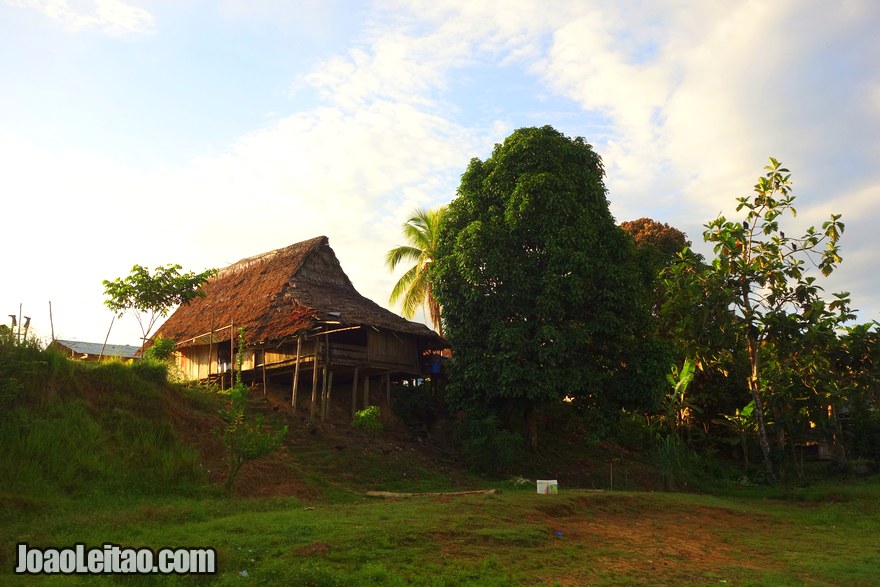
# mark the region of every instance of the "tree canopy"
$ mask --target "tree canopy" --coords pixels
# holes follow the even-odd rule
[[[217,273],[217,269],[210,269],[198,274],[193,272],[180,273],[182,266],[175,264],[155,267],[153,274],[144,266],[134,265],[130,274],[126,277],[103,281],[106,296],[105,305],[119,317],[126,311],[133,312],[141,328],[145,345],[151,331],[159,318],[167,316],[171,309],[177,305],[187,303],[196,297],[204,295],[199,288],[210,278]]]
[[[626,221],[621,223],[620,227],[632,236],[637,246],[656,250],[666,261],[673,261],[677,253],[681,252],[685,247],[689,247],[691,243],[683,232],[667,223],[662,223],[646,217],[631,221]]]
[[[642,357],[655,357],[643,335],[648,317],[645,290],[634,268],[633,244],[611,217],[603,179],[604,171],[601,158],[583,138],[568,138],[551,127],[518,129],[484,161],[474,158],[463,175],[457,197],[450,203],[440,234],[438,253],[434,266],[435,293],[444,310],[445,333],[454,350],[449,396],[458,407],[517,405],[524,408],[532,446],[537,440],[533,411],[544,404],[568,397],[589,407],[598,404],[639,405],[661,384],[668,365],[664,362],[661,372],[647,367]]]

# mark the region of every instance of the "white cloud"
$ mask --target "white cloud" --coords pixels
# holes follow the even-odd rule
[[[831,211],[845,214],[844,263],[830,288],[866,292],[854,305],[880,318],[880,300],[872,251],[877,241],[870,219],[876,217],[880,181],[876,138],[879,128],[877,52],[863,4],[852,3],[828,15],[814,3],[690,3],[455,2],[433,1],[382,4],[369,18],[358,41],[298,77],[297,84],[316,90],[322,101],[317,108],[280,115],[276,121],[239,138],[220,155],[200,158],[173,169],[147,169],[33,145],[0,129],[0,157],[11,171],[2,178],[4,192],[13,194],[13,228],[0,234],[0,248],[6,255],[22,242],[37,242],[29,259],[3,258],[3,271],[33,276],[16,282],[14,293],[0,293],[0,312],[26,298],[33,307],[66,296],[54,311],[71,336],[100,340],[106,332],[100,280],[125,275],[132,265],[177,262],[192,270],[220,265],[321,234],[327,234],[344,267],[361,293],[383,305],[396,278],[383,268],[384,253],[399,241],[400,225],[414,208],[449,202],[471,156],[484,156],[520,123],[506,102],[476,124],[460,122],[472,96],[459,103],[448,89],[475,68],[511,68],[535,82],[515,88],[532,98],[564,96],[579,105],[581,115],[602,114],[607,134],[588,138],[606,162],[612,207],[619,220],[649,215],[683,228],[699,243],[700,225],[747,193],[770,154],[793,169],[803,222],[818,223]],[[152,27],[152,19],[116,16],[109,13],[75,11],[68,3],[16,1],[16,5],[31,6],[75,28],[106,31],[111,21],[130,31]],[[282,9],[274,0],[250,8],[239,1],[227,0],[221,7],[231,19],[259,18]],[[830,45],[841,60],[817,66]],[[110,338],[122,343],[136,340],[136,334]],[[128,318],[114,332],[135,326]]]
[[[119,0],[92,0],[88,3],[72,3],[67,0],[4,0],[9,4],[19,7],[34,9],[71,31],[97,31],[115,37],[123,37],[139,34],[148,34],[153,32],[154,18],[147,10],[127,4]]]

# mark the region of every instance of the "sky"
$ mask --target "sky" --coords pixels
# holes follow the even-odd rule
[[[142,332],[131,314],[116,320],[105,306],[102,281],[126,276],[136,263],[150,268],[174,262],[197,272],[324,234],[359,292],[384,306],[398,276],[384,266],[384,253],[402,241],[400,227],[414,210],[449,203],[471,158],[485,159],[516,128],[551,125],[569,137],[583,136],[604,159],[610,208],[618,222],[647,216],[685,231],[699,253],[712,253],[702,238],[703,225],[720,214],[733,217],[737,197],[748,195],[771,155],[792,170],[798,215],[782,225],[792,236],[838,212],[845,224],[841,267],[823,283],[827,292],[850,291],[860,321],[880,319],[880,273],[875,255],[880,233],[874,225],[880,211],[880,5],[873,1],[549,0],[457,1],[229,0],[0,0],[0,280],[0,323],[22,310],[37,337],[103,342],[138,345]]]

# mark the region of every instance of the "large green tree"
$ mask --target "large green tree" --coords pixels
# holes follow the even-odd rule
[[[838,242],[844,228],[839,215],[833,214],[820,231],[810,226],[801,237],[787,236],[779,224],[783,214],[795,214],[789,171],[773,158],[754,188],[754,195],[738,198],[737,212],[744,213],[733,221],[721,216],[707,224],[703,239],[714,245],[715,258],[707,266],[691,255],[682,255],[681,262],[666,273],[667,282],[677,288],[670,301],[673,306],[694,308],[692,314],[700,319],[715,312],[714,324],[729,326],[748,361],[747,388],[753,402],[759,442],[769,480],[776,478],[768,431],[768,407],[776,421],[779,435],[784,431],[782,424],[792,392],[803,391],[804,385],[794,385],[795,381],[809,381],[803,377],[818,365],[810,360],[806,365],[791,361],[809,345],[813,345],[853,316],[849,309],[848,293],[834,294],[832,302],[825,302],[815,276],[808,275],[809,266],[816,266],[824,276],[829,275],[840,261]],[[728,307],[726,315],[718,317],[719,299]]]
[[[435,328],[442,336],[441,308],[434,295],[432,280],[429,269],[436,256],[440,226],[446,207],[442,206],[431,210],[416,210],[411,217],[402,226],[404,237],[408,244],[396,246],[386,254],[386,264],[392,272],[400,263],[413,263],[401,277],[393,288],[389,301],[394,304],[401,300],[403,316],[412,319],[419,306],[427,306],[429,316]]]
[[[457,407],[521,408],[525,416],[530,445],[537,446],[536,409],[568,396],[581,405],[599,409],[610,404],[638,406],[663,387],[667,361],[651,369],[646,359],[657,357],[645,335],[648,317],[647,291],[634,268],[633,243],[616,224],[609,210],[601,158],[583,138],[569,138],[550,127],[518,129],[484,161],[474,158],[463,175],[457,196],[446,211],[433,270],[435,293],[444,310],[445,333],[454,350],[447,398]]]

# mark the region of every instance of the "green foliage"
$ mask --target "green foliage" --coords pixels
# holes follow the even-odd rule
[[[132,372],[142,379],[150,382],[154,384],[163,384],[168,382],[168,364],[164,361],[153,358],[146,358],[133,362],[130,367]]]
[[[724,428],[733,435],[727,440],[732,444],[740,446],[742,452],[743,464],[744,469],[747,471],[750,465],[749,452],[749,443],[754,434],[756,427],[756,423],[754,415],[755,402],[751,401],[741,409],[737,409],[733,414],[722,414],[719,421]]]
[[[687,390],[694,378],[696,368],[695,363],[691,358],[686,358],[680,370],[674,367],[667,377],[670,389],[662,403],[663,417],[667,427],[667,432],[682,439],[685,433],[689,431],[693,414],[700,411],[699,407],[693,404],[687,394]]]
[[[235,479],[244,464],[262,457],[272,452],[278,448],[287,432],[287,426],[267,428],[264,423],[262,415],[246,416],[248,388],[238,381],[228,392],[228,401],[225,407],[220,413],[226,423],[225,427],[217,433],[226,450],[227,464],[227,476],[224,487],[227,491],[231,491]]]
[[[485,474],[497,474],[508,472],[524,459],[526,446],[523,437],[516,433],[505,429],[494,414],[469,414],[456,421],[453,426],[452,435],[462,459],[470,469]]]
[[[231,491],[236,477],[244,464],[267,455],[277,449],[281,444],[288,430],[287,426],[271,427],[265,426],[262,414],[258,414],[251,417],[246,416],[247,401],[249,390],[241,379],[241,373],[245,343],[245,328],[240,328],[238,338],[236,381],[229,391],[227,404],[220,413],[226,423],[222,430],[214,430],[226,449],[227,477],[224,486],[227,492]]]
[[[640,451],[653,447],[655,438],[655,434],[653,428],[646,422],[645,417],[639,414],[624,411],[620,413],[614,432],[614,438],[621,446],[629,450]]]
[[[664,491],[673,491],[685,478],[690,467],[690,462],[693,456],[692,452],[675,434],[668,434],[661,438],[655,450],[655,461],[661,481],[662,486]]]
[[[181,273],[182,266],[175,264],[155,267],[152,275],[146,267],[134,265],[130,274],[124,278],[103,281],[106,296],[105,305],[120,318],[126,310],[132,312],[136,318],[146,341],[159,317],[165,317],[174,306],[187,303],[196,297],[204,295],[200,289],[207,280],[218,272],[214,268],[197,274],[192,272]]]
[[[153,495],[173,493],[199,486],[204,481],[196,450],[179,442],[162,408],[163,394],[176,395],[178,391],[163,387],[161,394],[150,378],[144,379],[136,367],[117,362],[94,364],[72,362],[53,350],[41,350],[37,344],[0,346],[0,389],[4,390],[0,409],[0,443],[14,458],[0,459],[0,487],[34,496],[43,496],[59,493],[71,496],[99,494],[107,492],[131,495]]]
[[[42,401],[54,395],[61,384],[69,376],[70,365],[62,353],[52,349],[43,349],[42,344],[36,339],[17,340],[15,336],[0,338],[0,419],[4,409],[9,408],[21,401],[32,403]]]
[[[441,414],[442,408],[434,397],[431,384],[427,382],[414,386],[397,386],[392,389],[393,411],[404,423],[412,436],[417,437],[424,437],[428,434],[431,427]]]
[[[353,428],[371,433],[379,432],[383,430],[384,426],[381,420],[381,412],[378,406],[373,405],[356,412],[351,424]]]
[[[144,358],[157,360],[158,361],[167,362],[171,360],[176,349],[176,342],[172,339],[165,338],[160,336],[152,342],[151,346],[146,349],[144,353]]]
[[[758,437],[769,479],[775,478],[766,411],[773,410],[777,425],[794,429],[791,421],[796,397],[807,391],[815,397],[826,392],[809,383],[813,375],[829,371],[822,366],[823,348],[831,342],[835,328],[852,317],[847,293],[834,294],[834,300],[827,304],[820,296],[822,289],[807,272],[808,265],[815,265],[825,277],[841,262],[838,243],[844,227],[839,214],[833,214],[819,232],[812,226],[800,237],[786,236],[779,221],[786,212],[795,215],[789,170],[772,157],[764,175],[758,179],[753,196],[737,198],[737,212],[745,212],[743,219],[729,220],[722,215],[707,224],[704,239],[714,245],[715,258],[710,265],[704,265],[695,257],[686,253],[665,274],[670,306],[677,317],[690,313],[705,324],[709,315],[718,328],[708,332],[726,343],[727,353],[706,353],[704,349],[694,349],[709,361],[735,357],[738,350],[746,355],[750,369],[746,381],[754,406]]]
[[[446,210],[445,205],[432,210],[416,210],[412,217],[403,225],[403,234],[408,244],[397,246],[386,254],[386,264],[392,272],[400,263],[409,262],[414,263],[395,284],[388,302],[394,304],[401,300],[403,316],[412,319],[418,306],[427,305],[432,323],[439,333],[443,334],[439,303],[434,296],[432,279],[429,269],[437,254],[440,225]]]
[[[582,138],[569,139],[550,127],[518,129],[484,162],[474,158],[463,175],[457,198],[450,203],[441,227],[438,251],[433,267],[435,294],[443,308],[446,335],[454,350],[447,393],[451,406],[461,409],[496,409],[503,405],[518,405],[532,419],[536,409],[569,396],[586,406],[598,402],[623,406],[651,404],[662,385],[667,362],[654,362],[656,348],[651,344],[647,293],[636,271],[632,240],[615,224],[608,207],[601,159]],[[530,443],[535,444],[534,427],[530,425]]]

